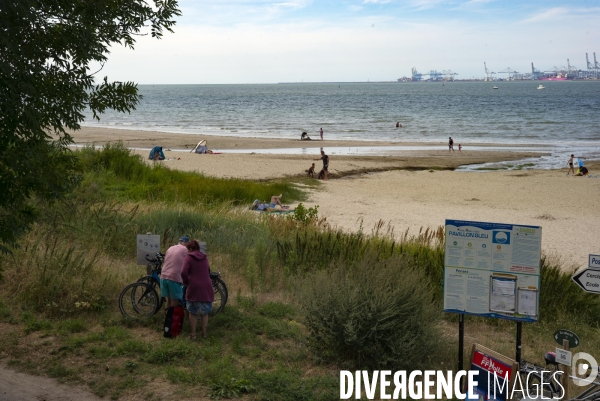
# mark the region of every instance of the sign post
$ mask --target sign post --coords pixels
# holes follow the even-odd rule
[[[600,294],[600,255],[589,254],[588,268],[583,270],[572,277],[572,280],[581,287],[584,291],[597,294]]]
[[[500,318],[524,322],[534,322],[538,320],[539,306],[540,268],[542,228],[538,226],[532,226],[456,220],[446,220],[445,231],[444,292],[444,312],[460,313],[459,330],[459,347],[463,344],[462,333],[463,315],[467,314],[486,317]],[[517,331],[516,359],[520,361],[521,347],[521,328],[519,324]],[[459,351],[459,361],[463,351],[461,347]]]
[[[153,257],[156,253],[160,251],[160,235],[144,234],[137,234],[136,242],[137,244],[137,265],[145,265],[149,262],[145,257]]]

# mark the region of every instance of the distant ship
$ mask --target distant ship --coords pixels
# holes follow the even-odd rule
[[[562,73],[558,73],[557,75],[553,76],[543,76],[538,78],[538,80],[543,81],[562,81],[571,80],[574,78]]]

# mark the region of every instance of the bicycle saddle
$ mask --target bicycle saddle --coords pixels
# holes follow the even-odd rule
[[[558,367],[558,365],[556,361],[556,356],[555,352],[550,351],[545,353],[545,359],[546,365],[553,365],[556,367]]]

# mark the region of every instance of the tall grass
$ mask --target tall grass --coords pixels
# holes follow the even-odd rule
[[[305,195],[291,183],[281,182],[261,183],[249,180],[235,179],[223,179],[208,177],[198,173],[173,170],[161,164],[150,166],[145,163],[140,155],[134,155],[120,143],[114,145],[108,144],[99,150],[89,146],[77,152],[85,175],[85,185],[98,184],[103,188],[105,197],[113,196],[119,199],[148,202],[176,202],[188,204],[229,202],[250,205],[255,199],[268,200],[274,195],[282,194],[290,201],[302,199]]]

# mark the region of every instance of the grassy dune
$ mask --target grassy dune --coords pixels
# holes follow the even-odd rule
[[[0,255],[0,331],[8,340],[0,344],[0,357],[17,369],[47,375],[71,383],[84,383],[96,394],[114,399],[213,399],[242,397],[255,400],[332,400],[339,396],[339,370],[385,367],[392,369],[455,369],[456,356],[457,316],[441,314],[443,267],[443,229],[393,236],[382,222],[368,232],[346,233],[330,229],[316,214],[318,210],[302,210],[293,217],[261,215],[240,210],[255,199],[266,199],[275,193],[284,193],[286,199],[302,200],[305,195],[292,183],[213,179],[201,175],[148,166],[119,145],[81,151],[82,185],[60,204],[39,204],[40,219],[11,255]],[[116,304],[121,289],[145,273],[145,267],[135,265],[135,234],[148,232],[161,234],[163,251],[183,233],[207,242],[212,269],[220,271],[229,288],[230,300],[224,312],[209,321],[209,339],[195,343],[187,339],[187,323],[183,336],[174,340],[162,339],[162,315],[141,322],[122,319]],[[600,298],[583,293],[560,268],[560,261],[542,258],[541,322],[523,325],[524,358],[541,362],[544,352],[554,348],[552,333],[560,327],[575,331],[582,340],[582,350],[600,356],[599,318]],[[467,318],[466,343],[478,342],[509,356],[514,356],[514,323],[499,320]]]

